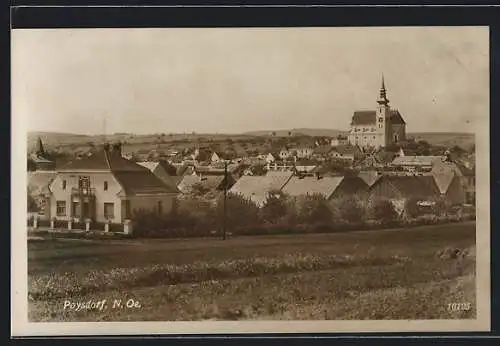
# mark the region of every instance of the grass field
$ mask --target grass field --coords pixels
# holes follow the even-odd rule
[[[307,235],[243,237],[223,241],[218,239],[85,241],[79,240],[46,240],[30,241],[28,245],[29,321],[115,321],[281,319],[399,319],[475,318],[475,222],[408,229]],[[75,303],[107,301],[94,309],[74,310]],[[447,306],[454,303],[469,303],[471,307],[468,311],[450,311]]]

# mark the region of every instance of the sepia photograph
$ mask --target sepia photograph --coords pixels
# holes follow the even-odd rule
[[[12,30],[13,213],[13,291],[18,329],[38,333],[105,333],[186,332],[412,331],[489,330],[490,307],[489,142],[489,30],[485,27],[292,27],[278,28],[24,29]]]

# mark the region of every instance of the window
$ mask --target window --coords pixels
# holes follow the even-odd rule
[[[62,189],[65,190],[66,190],[66,186],[67,184],[66,180],[62,180]]]
[[[108,182],[106,181],[104,181],[104,191],[107,191],[108,189]]]
[[[159,215],[163,214],[163,208],[162,201],[158,201],[158,214],[161,214]]]
[[[56,215],[59,216],[65,216],[66,214],[66,201],[56,201]]]
[[[382,128],[384,126],[381,124],[379,124],[379,128]]]
[[[78,202],[73,202],[72,208],[72,215],[77,218],[80,218],[81,216],[81,212],[80,203]]]
[[[381,116],[379,119],[380,124],[381,123],[383,122],[383,118]]]
[[[114,218],[114,203],[104,203],[104,216],[106,219],[110,219]]]
[[[373,135],[373,139],[376,139],[375,135],[374,137]]]

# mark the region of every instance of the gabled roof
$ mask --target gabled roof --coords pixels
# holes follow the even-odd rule
[[[439,156],[405,156],[399,157],[400,156],[393,158],[392,165],[401,166],[431,166],[434,162],[443,160],[443,157]]]
[[[380,180],[381,175],[379,175],[377,171],[362,171],[358,173],[358,177],[361,178],[370,188],[379,178]]]
[[[361,111],[355,111],[352,118],[351,125],[372,125],[376,124],[376,110],[363,110]],[[399,111],[391,109],[390,112],[390,122],[393,124],[406,124],[402,117]]]
[[[378,184],[385,183],[390,184],[396,188],[403,197],[408,198],[414,197],[417,198],[421,198],[436,197],[440,195],[440,192],[435,180],[432,176],[404,176],[384,175],[373,184],[370,188],[372,191]]]
[[[331,197],[344,178],[343,176],[335,177],[324,177],[319,179],[315,177],[306,177],[302,178],[294,176],[287,182],[283,188],[283,192],[291,196],[315,195],[317,194],[321,195],[327,199]]]
[[[443,194],[447,192],[450,185],[455,177],[455,173],[452,171],[448,171],[450,172],[438,173],[433,173],[432,175],[435,180],[435,182],[440,192]]]
[[[281,191],[292,176],[293,173],[285,172],[269,172],[264,176],[242,176],[232,187],[229,191],[230,193],[239,195],[250,200],[259,206],[263,205],[267,199],[269,192],[276,190]]]
[[[187,193],[191,190],[194,185],[200,184],[207,189],[212,190],[218,189],[223,187],[224,176],[215,175],[207,176],[203,176],[201,177],[197,175],[185,175],[179,183],[178,188],[182,193]]]
[[[115,177],[122,187],[123,191],[126,195],[158,193],[178,193],[177,189],[164,183],[161,179],[156,176],[147,168],[123,158],[119,152],[104,149],[96,152],[90,156],[86,156],[75,160],[59,170],[62,172],[81,171],[109,171]]]

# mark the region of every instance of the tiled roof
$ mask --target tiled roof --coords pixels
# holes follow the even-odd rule
[[[191,190],[194,185],[199,184],[208,189],[213,190],[217,189],[221,187],[224,180],[224,176],[205,176],[201,177],[197,175],[185,175],[178,185],[178,189],[183,193],[187,193]]]
[[[342,181],[344,177],[324,177],[319,179],[315,177],[308,177],[300,178],[294,176],[289,180],[283,188],[283,192],[291,196],[313,195],[317,194],[321,195],[327,199],[331,197],[335,191]]]
[[[377,171],[361,171],[363,172],[359,172],[358,177],[362,179],[368,186],[372,186],[381,176],[379,175]]]
[[[355,111],[352,118],[351,125],[372,125],[376,123],[376,110],[367,110],[365,111]],[[402,117],[398,110],[390,110],[391,116],[389,121],[393,124],[406,124]]]
[[[48,164],[53,162],[45,158],[38,154],[37,154],[34,153],[29,155],[30,159],[36,163],[46,163]]]
[[[400,176],[386,175],[378,179],[376,183],[372,185],[370,189],[373,190],[375,186],[382,183],[386,183],[390,184],[396,188],[404,197],[409,198],[413,197],[420,198],[436,197],[440,195],[440,192],[435,180],[432,176]]]
[[[404,156],[400,157],[393,158],[392,165],[401,166],[431,166],[434,162],[439,160],[443,160],[444,159],[440,156]]]
[[[96,170],[103,170],[111,172],[122,186],[125,194],[166,193],[178,193],[177,189],[164,183],[161,179],[156,176],[147,168],[123,158],[119,152],[115,152],[111,151],[103,150],[98,151],[92,155],[81,158],[70,163],[61,169],[61,171]]]
[[[264,176],[242,176],[233,186],[229,191],[230,193],[240,195],[250,200],[260,206],[264,204],[268,197],[268,193],[274,190],[282,190],[285,185],[291,177],[292,173],[288,174],[288,172],[269,172]]]
[[[440,173],[433,173],[432,175],[439,190],[442,194],[446,193],[455,176],[455,174],[452,170],[448,172]]]

